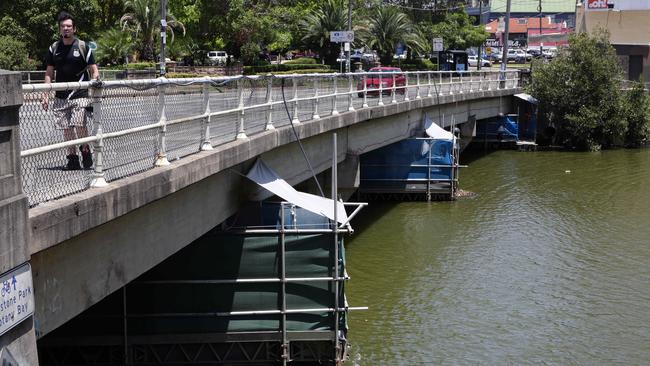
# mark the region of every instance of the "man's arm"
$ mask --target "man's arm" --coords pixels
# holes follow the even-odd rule
[[[50,65],[48,65],[46,69],[45,77],[44,82],[47,84],[51,83],[54,75],[54,66]],[[47,111],[48,110],[49,100],[49,92],[46,91],[42,100],[42,105],[43,109]]]
[[[98,68],[96,64],[90,64],[89,67],[90,74],[91,76],[91,80],[99,80],[99,73]]]

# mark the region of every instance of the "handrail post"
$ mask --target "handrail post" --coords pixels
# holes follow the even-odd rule
[[[449,71],[449,95],[453,95],[453,72],[451,71]]]
[[[273,78],[272,76],[268,76],[267,84],[267,88],[266,101],[268,107],[267,112],[266,125],[265,130],[274,130],[275,128],[272,123],[273,104],[272,95],[272,88]]]
[[[332,115],[338,115],[339,113],[337,109],[338,88],[338,74],[335,73],[333,79],[333,88],[334,92],[333,93],[334,95],[332,105]]]
[[[315,96],[314,103],[314,110],[313,112],[312,119],[320,119],[320,117],[318,113],[319,99],[319,80],[318,76],[314,76],[314,98]]]
[[[418,71],[416,71],[416,99],[421,99],[420,90],[421,86],[420,85],[420,72]]]
[[[300,124],[300,121],[298,117],[298,100],[297,79],[297,74],[294,74],[292,79],[293,87],[293,94],[294,106],[292,124]]]
[[[348,73],[348,82],[349,86],[348,91],[348,111],[355,111],[353,104],[353,79],[353,75],[352,73]]]
[[[395,73],[392,73],[391,77],[392,79],[391,98],[391,103],[397,103],[396,96],[396,77]],[[407,75],[405,74],[404,75],[407,79]],[[382,84],[381,80],[380,82],[380,86]]]
[[[94,132],[97,137],[93,147],[94,163],[94,170],[89,185],[92,188],[99,188],[106,187],[108,184],[105,179],[105,174],[103,170],[103,151],[104,143],[103,139],[102,118],[101,101],[103,93],[103,89],[101,83],[96,83],[90,87],[89,95],[90,95],[92,105],[93,127]]]
[[[473,91],[473,84],[472,86],[473,80],[473,72],[471,71],[469,71],[469,92],[472,93]]]
[[[431,71],[427,71],[427,97],[431,97],[432,96],[431,92],[432,80],[431,75]]]
[[[380,73],[379,74],[379,86],[378,93],[379,97],[378,106],[384,106],[383,97],[383,93],[382,78],[384,74]],[[372,79],[373,85],[374,87],[374,76]]]
[[[203,98],[203,108],[204,112],[203,123],[204,124],[202,141],[200,149],[202,151],[208,151],[213,149],[210,139],[210,126],[211,116],[209,88],[209,83],[205,82],[202,86]]]
[[[409,89],[408,91],[409,83],[409,74],[407,73],[404,75],[406,76],[405,79],[404,93],[404,97],[403,101],[410,101],[409,94]]]
[[[154,166],[165,166],[170,164],[167,158],[166,149],[166,138],[167,126],[165,92],[166,84],[164,84],[165,78],[161,77],[161,82],[158,86],[158,91],[159,99],[158,97],[159,107],[159,122],[161,125],[159,133],[159,148]]]
[[[492,76],[493,75],[485,73],[487,74],[485,74],[487,77],[487,82],[488,86],[487,90],[490,91],[492,90],[491,85],[492,87]]]
[[[245,132],[244,120],[245,114],[244,106],[243,85],[243,79],[239,78],[237,81],[237,90],[239,102],[238,108],[239,110],[239,123],[238,132],[236,138],[239,139],[246,139],[248,138]]]
[[[459,71],[459,94],[463,94],[463,77],[464,71]]]
[[[362,107],[365,108],[369,107],[368,106],[367,99],[367,74],[364,73],[363,78],[363,103]]]
[[[438,87],[438,95],[441,96],[443,95],[442,86],[442,72],[438,71],[439,78]]]

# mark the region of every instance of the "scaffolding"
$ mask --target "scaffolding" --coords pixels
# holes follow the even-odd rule
[[[82,364],[115,365],[176,365],[180,364],[253,365],[340,365],[347,357],[347,315],[349,311],[368,309],[364,307],[350,307],[346,300],[344,286],[349,277],[345,268],[343,236],[353,232],[350,222],[366,203],[342,203],[337,198],[337,173],[335,163],[332,172],[332,202],[348,208],[345,219],[339,219],[335,205],[333,220],[284,201],[251,203],[230,219],[175,255],[171,257],[72,321],[39,341],[40,360],[42,365],[71,365]]]

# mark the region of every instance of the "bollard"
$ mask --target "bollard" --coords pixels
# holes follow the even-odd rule
[[[163,83],[166,78],[162,77],[161,82],[158,86],[158,92],[159,96],[158,100],[159,106],[159,122],[161,125],[159,133],[159,147],[154,166],[165,166],[170,164],[167,158],[166,151],[166,136],[167,126],[165,99],[165,89],[166,85]]]
[[[102,118],[101,102],[103,91],[102,84],[99,82],[94,84],[90,87],[89,96],[90,96],[93,110],[92,114],[93,122],[93,130],[97,139],[94,143],[93,148],[94,167],[91,179],[89,185],[92,188],[99,188],[106,187],[108,184],[105,179],[105,174],[103,171],[103,151],[104,143],[103,139]]]
[[[204,113],[203,122],[204,126],[203,130],[202,142],[200,148],[201,151],[209,151],[213,149],[210,139],[210,129],[211,113],[210,104],[209,85],[208,81],[202,84],[203,100],[203,107]]]

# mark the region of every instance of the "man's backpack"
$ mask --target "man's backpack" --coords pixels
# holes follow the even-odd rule
[[[86,64],[86,67],[80,71],[77,75],[78,76],[82,76],[83,79],[83,74],[85,73],[88,68],[88,63],[90,55],[88,52],[87,47],[85,41],[78,39],[76,39],[82,57]],[[50,50],[53,56],[56,55],[56,52],[60,41],[56,41],[50,46]]]

